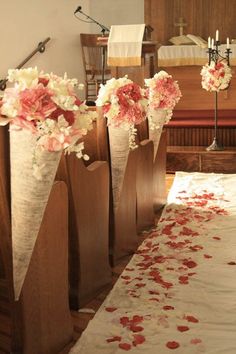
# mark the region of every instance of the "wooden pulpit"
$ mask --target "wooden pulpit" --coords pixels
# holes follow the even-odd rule
[[[144,79],[153,77],[157,70],[157,66],[158,60],[157,56],[158,50],[160,46],[157,41],[153,41],[151,38],[152,27],[148,25],[145,28],[142,45],[141,60],[141,66],[109,66],[111,73],[111,77],[118,78],[128,75],[128,78],[141,86],[144,86]],[[101,46],[107,48],[108,37],[101,37],[97,36],[97,46]]]
[[[117,78],[122,77],[128,74],[128,78],[143,87],[144,85],[144,79],[153,77],[157,70],[157,52],[160,45],[155,41],[143,41],[142,44],[141,62],[141,66],[131,66],[127,67],[113,66],[110,67],[111,71],[111,76]]]

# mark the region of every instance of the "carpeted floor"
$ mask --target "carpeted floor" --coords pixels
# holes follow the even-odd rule
[[[197,173],[177,173],[160,221],[157,226],[144,241],[123,272],[112,290],[79,340],[71,350],[72,354],[108,354],[130,352],[130,353],[163,354],[173,351],[178,354],[193,354],[197,353],[216,354],[236,354],[236,255],[236,192],[236,175],[205,174]]]

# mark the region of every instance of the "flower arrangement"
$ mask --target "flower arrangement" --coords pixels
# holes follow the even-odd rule
[[[154,122],[152,115],[156,111],[161,109],[166,111],[166,116],[165,123],[168,123],[172,116],[172,111],[182,95],[178,85],[177,81],[174,81],[171,75],[164,71],[159,71],[161,72],[156,73],[153,78],[149,79],[145,79],[145,84],[147,88],[146,93],[148,99],[149,111],[148,116],[150,129],[154,129],[159,127],[158,122]]]
[[[40,178],[39,173],[40,166],[37,165],[37,151],[40,149],[52,152],[59,151],[63,151],[68,153],[75,152],[78,158],[88,159],[87,155],[83,154],[84,147],[82,142],[77,141],[92,128],[92,123],[96,113],[87,111],[87,106],[77,98],[75,89],[78,84],[76,79],[68,79],[66,73],[63,78],[52,73],[48,74],[41,72],[36,68],[17,69],[9,70],[8,75],[9,82],[14,83],[13,87],[6,89],[1,99],[0,108],[0,125],[5,125],[10,122],[10,129],[19,130],[27,130],[36,136],[36,144],[35,153],[33,159],[33,167],[35,176]]]
[[[211,92],[214,91],[218,92],[225,89],[229,86],[231,78],[232,78],[232,73],[231,69],[227,63],[226,61],[222,61],[216,62],[212,61],[208,64],[204,65],[201,71],[202,81],[202,87],[206,90]]]
[[[104,114],[108,121],[107,124],[116,127],[120,127],[124,129],[129,131],[129,146],[132,150],[137,146],[135,143],[136,128],[134,126],[140,123],[146,119],[146,115],[147,107],[148,102],[143,89],[139,88],[141,87],[135,83],[126,76],[118,79],[113,78],[107,81],[105,85],[101,85],[96,102],[96,105],[102,107]]]

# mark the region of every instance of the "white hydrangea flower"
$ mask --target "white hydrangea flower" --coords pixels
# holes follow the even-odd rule
[[[9,82],[17,82],[18,84],[18,89],[20,89],[22,90],[26,88],[30,88],[35,87],[38,83],[38,79],[39,75],[37,67],[33,68],[17,69],[9,69],[8,71],[8,75],[7,77]]]

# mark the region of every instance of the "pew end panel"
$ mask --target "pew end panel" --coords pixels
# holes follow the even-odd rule
[[[165,180],[166,172],[167,147],[166,132],[166,130],[163,130],[161,136],[159,145],[156,156],[154,161],[153,170],[153,183],[154,211],[155,213],[159,211],[166,203],[167,197],[166,184]]]
[[[22,321],[23,352],[26,354],[47,354],[56,353],[61,350],[73,340],[73,331],[71,317],[69,307],[68,290],[68,201],[67,188],[64,182],[55,182],[52,188],[31,260],[22,291],[19,302]]]
[[[66,156],[66,165],[67,181],[69,190],[70,206],[70,222],[69,259],[70,269],[69,273],[70,283],[70,304],[73,309],[77,309],[83,306],[89,301],[105,286],[111,281],[111,270],[109,264],[109,220],[108,216],[109,204],[109,175],[108,164],[104,161],[96,161],[86,167],[82,160],[78,160],[74,155]]]
[[[153,226],[154,226],[153,196],[153,163],[154,147],[152,141],[147,139],[140,142],[138,149],[138,154],[139,152],[137,167],[136,189],[137,191],[137,232],[139,233]]]

